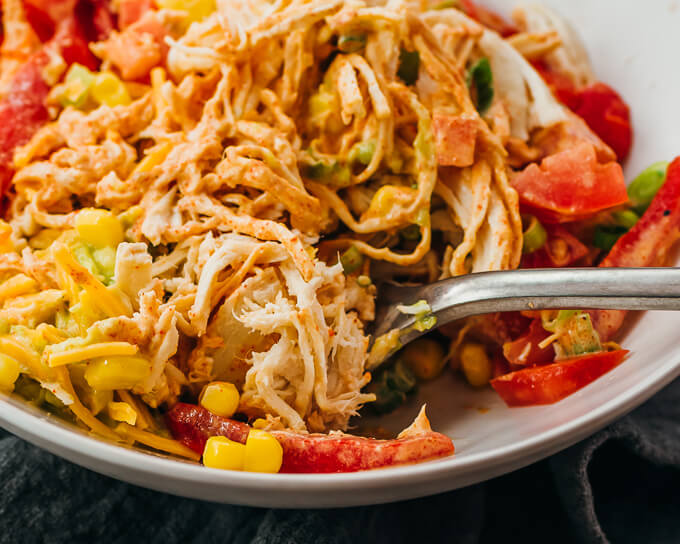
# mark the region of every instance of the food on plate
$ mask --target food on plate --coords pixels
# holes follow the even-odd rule
[[[350,472],[439,459],[455,453],[451,439],[432,430],[423,406],[413,424],[396,437],[382,439],[349,435],[360,412],[388,413],[407,401],[420,383],[453,369],[473,387],[493,386],[509,406],[557,402],[622,362],[626,352],[614,342],[625,312],[561,310],[480,316],[451,324],[408,345],[389,363],[373,370],[372,362],[400,341],[396,333],[370,345],[367,327],[375,317],[375,297],[385,281],[429,282],[469,273],[530,267],[659,265],[668,253],[680,227],[680,161],[653,164],[626,189],[621,165],[630,151],[633,135],[628,106],[612,88],[597,80],[577,35],[565,21],[543,7],[517,7],[510,21],[472,1],[438,2],[207,0],[6,0],[2,6],[3,31],[0,52],[0,179],[3,219],[0,229],[0,387],[106,438],[141,445],[217,468],[258,472]],[[423,331],[437,325],[426,304],[404,307]]]

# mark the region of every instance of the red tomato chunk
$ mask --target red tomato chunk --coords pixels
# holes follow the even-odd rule
[[[621,166],[613,161],[606,164],[598,164],[593,144],[581,143],[573,148],[547,157],[542,161],[541,165],[531,164],[512,178],[512,185],[517,191],[524,208],[537,216],[541,220],[549,223],[574,221],[591,216],[598,212],[624,203],[628,201],[625,183]]]
[[[522,406],[552,404],[572,394],[595,380],[620,364],[628,351],[623,349],[614,351],[593,353],[567,359],[547,365],[528,368],[509,373],[492,380],[491,385],[506,403],[510,407]]]

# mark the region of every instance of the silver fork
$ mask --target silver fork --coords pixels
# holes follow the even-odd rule
[[[414,328],[416,317],[403,313],[398,309],[398,305],[411,305],[423,299],[429,306],[431,313],[436,319],[435,328],[455,320],[476,315],[499,312],[547,309],[609,309],[632,310],[680,310],[680,268],[569,268],[563,269],[533,269],[479,273],[456,277],[421,286],[405,286],[386,284],[379,291],[372,340],[394,329],[400,330],[399,342],[402,347],[427,332]]]

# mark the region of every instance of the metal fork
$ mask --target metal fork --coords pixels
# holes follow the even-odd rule
[[[399,342],[402,346],[426,333],[413,327],[417,317],[400,312],[398,305],[409,305],[423,300],[429,304],[432,313],[436,318],[435,328],[455,320],[487,313],[547,309],[609,309],[632,310],[680,310],[680,268],[566,268],[562,269],[532,269],[479,273],[456,277],[421,286],[406,286],[386,284],[379,290],[372,340],[394,329],[400,330]]]

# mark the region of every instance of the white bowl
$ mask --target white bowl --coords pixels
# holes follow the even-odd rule
[[[590,435],[643,402],[680,373],[680,344],[676,340],[680,316],[668,313],[647,313],[632,327],[623,345],[633,352],[625,362],[599,380],[553,406],[508,409],[492,391],[474,391],[450,375],[421,388],[418,397],[381,423],[392,430],[405,426],[415,414],[421,402],[426,401],[434,428],[451,436],[456,446],[456,456],[440,461],[361,473],[321,475],[269,475],[220,471],[150,453],[117,446],[96,438],[7,396],[0,400],[0,424],[15,434],[58,455],[96,471],[135,484],[180,495],[214,501],[273,507],[330,507],[370,504],[418,497],[472,484],[517,469],[554,453]],[[626,169],[629,177],[651,162],[671,158],[680,151],[680,103],[676,96],[680,83],[675,56],[680,47],[680,11],[675,0],[660,0],[644,3],[631,0],[572,0],[568,3],[557,0],[543,0],[569,17],[586,41],[599,78],[617,88],[632,107],[636,137],[633,154]],[[485,1],[506,13],[513,4],[507,0]]]

